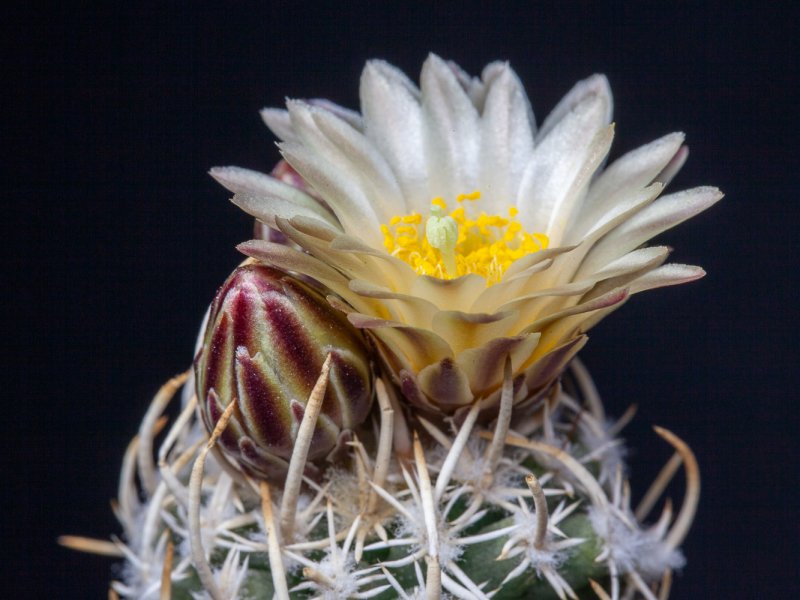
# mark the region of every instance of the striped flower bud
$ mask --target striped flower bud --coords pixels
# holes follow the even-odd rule
[[[247,265],[238,268],[221,287],[211,307],[202,345],[195,360],[197,391],[205,426],[211,431],[228,405],[237,403],[232,418],[218,443],[228,455],[252,476],[281,480],[285,474],[309,395],[319,375],[326,356],[332,354],[327,389],[308,455],[309,460],[323,458],[336,446],[341,434],[365,421],[372,402],[372,384],[368,349],[362,335],[337,311],[331,308],[323,295],[292,276],[264,266]]]

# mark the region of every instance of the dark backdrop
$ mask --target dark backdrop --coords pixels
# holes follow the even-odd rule
[[[233,164],[267,170],[278,155],[256,112],[287,97],[319,96],[356,107],[359,73],[365,58],[384,57],[415,77],[429,49],[475,72],[494,58],[509,59],[526,85],[540,120],[575,81],[597,71],[608,74],[615,96],[617,129],[614,156],[673,130],[686,131],[692,156],[671,189],[713,183],[728,195],[712,210],[660,237],[675,247],[674,260],[703,265],[710,274],[701,282],[639,296],[595,329],[584,357],[613,413],[636,401],[640,413],[627,431],[635,483],[642,489],[669,452],[649,428],[654,423],[672,429],[692,444],[702,465],[704,490],[698,518],[685,547],[689,563],[675,584],[675,598],[773,598],[797,592],[798,538],[797,349],[794,339],[797,274],[797,10],[783,8],[731,10],[719,3],[677,8],[562,2],[527,6],[493,3],[491,8],[456,4],[417,9],[407,4],[329,6],[312,10],[296,2],[212,9],[142,8],[103,10],[62,6],[10,10],[2,21],[3,109],[3,234],[5,374],[2,450],[2,597],[103,598],[110,573],[110,561],[69,552],[54,545],[62,532],[103,537],[118,530],[109,509],[122,454],[151,395],[165,379],[188,366],[199,319],[218,285],[239,259],[233,245],[249,235],[250,224],[205,173],[212,165]]]

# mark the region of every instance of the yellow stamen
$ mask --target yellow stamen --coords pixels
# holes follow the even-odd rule
[[[548,236],[538,232],[527,233],[517,219],[518,211],[514,206],[509,208],[507,217],[482,212],[475,218],[468,216],[463,204],[448,213],[446,204],[442,198],[433,198],[429,217],[425,221],[419,213],[393,217],[388,225],[381,226],[387,251],[408,263],[420,274],[449,279],[472,273],[484,276],[488,286],[498,282],[507,268],[516,260],[548,246]],[[475,201],[480,199],[480,192],[476,191],[469,194],[462,194],[457,197],[459,204],[466,200]]]

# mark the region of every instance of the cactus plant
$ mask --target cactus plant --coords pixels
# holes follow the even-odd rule
[[[538,129],[518,78],[506,63],[491,63],[477,79],[433,55],[423,65],[420,90],[398,70],[379,60],[368,63],[361,80],[361,114],[321,101],[288,101],[287,110],[266,109],[261,115],[279,139],[284,159],[270,176],[230,166],[211,170],[214,177],[235,194],[232,201],[257,219],[256,238],[239,246],[248,259],[221,288],[201,331],[195,368],[167,383],[154,400],[124,458],[117,509],[125,537],[112,543],[66,537],[64,544],[125,557],[124,577],[112,584],[112,593],[131,598],[576,598],[668,598],[672,571],[684,564],[679,548],[692,522],[699,495],[699,470],[690,448],[671,432],[655,428],[676,453],[636,507],[632,507],[619,422],[609,420],[589,375],[577,357],[588,329],[640,291],[698,279],[702,268],[665,263],[669,249],[643,243],[718,201],[719,190],[703,187],[658,197],[686,158],[682,134],[670,134],[600,169],[613,138],[610,89],[603,76],[593,76],[573,88]],[[668,501],[657,518],[650,514],[681,463],[686,469],[686,493],[677,515]],[[154,440],[165,423],[161,417],[171,400],[183,406],[156,450]]]

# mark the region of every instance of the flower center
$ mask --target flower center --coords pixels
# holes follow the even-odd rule
[[[464,201],[476,201],[480,199],[480,192],[476,191],[470,194],[462,194],[457,197],[458,207],[449,212],[443,199],[438,197],[433,200],[429,217],[425,221],[419,213],[393,217],[388,225],[381,225],[385,246],[388,252],[404,261],[414,268],[417,273],[445,279],[450,279],[471,273],[483,276],[489,286],[499,282],[506,269],[517,259],[547,247],[548,239],[545,234],[525,232],[516,218],[518,212],[515,206],[509,208],[507,217],[480,212],[476,218],[469,217],[463,205]]]

